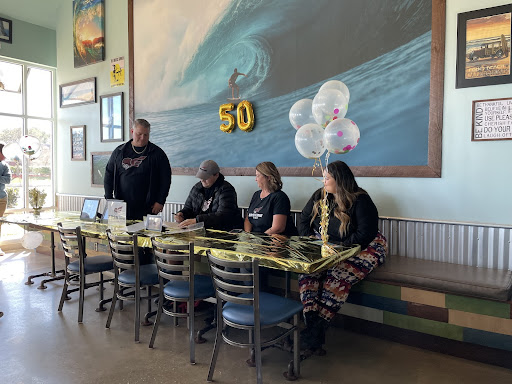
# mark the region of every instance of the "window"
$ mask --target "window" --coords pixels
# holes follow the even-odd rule
[[[6,155],[12,154],[6,161],[10,167],[12,178],[10,185],[5,186],[8,194],[8,209],[19,209],[28,208],[28,190],[35,187],[45,190],[47,194],[44,206],[54,206],[53,159],[53,132],[56,125],[54,109],[54,70],[38,66],[1,59],[0,64],[0,140],[6,144],[17,143],[25,134],[39,139],[40,149],[31,159],[23,155],[18,146],[9,146],[10,151]]]

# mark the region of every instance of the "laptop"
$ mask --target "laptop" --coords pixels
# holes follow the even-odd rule
[[[85,198],[83,204],[80,216],[80,220],[85,221],[90,221],[94,222],[96,219],[99,206],[100,202],[100,198]]]

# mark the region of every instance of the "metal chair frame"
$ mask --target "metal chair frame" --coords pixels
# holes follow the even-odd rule
[[[221,340],[230,345],[243,348],[251,348],[254,352],[254,356],[257,373],[257,384],[262,383],[261,362],[261,349],[276,344],[293,333],[293,371],[296,379],[300,374],[300,343],[298,326],[299,322],[299,313],[294,314],[292,323],[279,323],[262,326],[260,320],[259,262],[256,258],[251,261],[230,261],[218,258],[209,253],[208,258],[217,298],[217,331],[207,380],[212,381]],[[242,325],[226,320],[223,316],[223,307],[226,302],[254,307],[254,325]],[[249,331],[249,338],[248,343],[242,343],[228,338],[226,326]],[[270,340],[261,341],[261,329],[269,328],[278,326],[286,330]],[[247,294],[251,297],[239,297],[243,294]]]
[[[139,343],[140,327],[140,304],[141,300],[147,300],[148,304],[148,311],[146,318],[151,312],[151,300],[159,296],[151,293],[152,285],[146,285],[142,286],[140,282],[140,265],[138,249],[138,239],[137,235],[121,235],[113,234],[110,229],[107,229],[107,235],[110,249],[114,265],[114,291],[111,305],[106,325],[106,328],[110,328],[111,322],[118,298],[120,310],[123,310],[123,301],[135,301],[135,316],[134,320],[135,332],[135,341]],[[128,284],[119,282],[118,277],[123,270],[134,270],[135,274],[135,284]],[[145,287],[147,292],[146,296],[141,296],[140,290]]]
[[[189,339],[190,363],[195,365],[195,334],[194,319],[196,314],[194,305],[196,298],[194,295],[194,277],[195,273],[194,262],[199,258],[195,255],[193,242],[184,245],[166,244],[153,239],[152,244],[159,275],[160,285],[158,308],[150,343],[148,348],[153,348],[154,343],[160,322],[162,312],[174,318],[174,325],[178,326],[178,318],[188,318]],[[169,281],[188,281],[189,293],[188,298],[178,298],[167,295],[164,290],[167,279]],[[187,302],[187,313],[181,313],[177,311],[177,302]],[[168,300],[173,301],[173,309],[169,310],[164,307],[164,300]]]
[[[65,257],[64,280],[63,288],[58,308],[58,311],[61,312],[65,301],[70,299],[69,294],[79,291],[79,300],[78,323],[83,323],[83,313],[85,293],[85,289],[98,286],[100,298],[99,306],[96,310],[97,312],[106,310],[102,305],[112,300],[110,299],[104,299],[103,291],[105,282],[114,281],[110,279],[105,280],[103,274],[104,270],[99,272],[100,279],[98,282],[86,283],[86,276],[97,272],[85,273],[85,260],[87,256],[85,249],[85,240],[82,235],[80,227],[72,228],[64,228],[60,221],[57,226]],[[79,272],[69,271],[68,268],[71,258],[79,258]],[[74,286],[77,288],[68,289],[70,286]]]

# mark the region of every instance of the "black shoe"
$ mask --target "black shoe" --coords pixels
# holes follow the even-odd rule
[[[301,331],[300,340],[301,350],[307,350],[316,348],[318,344],[318,333],[316,325],[319,319],[318,312],[314,311],[309,311],[304,313],[304,319],[306,328]]]

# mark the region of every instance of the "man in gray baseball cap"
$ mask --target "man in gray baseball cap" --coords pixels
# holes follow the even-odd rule
[[[212,160],[205,160],[201,164],[195,176],[201,180],[193,186],[185,203],[184,208],[175,214],[175,218],[182,228],[200,222],[204,222],[205,228],[211,228],[228,231],[236,228],[243,229],[243,219],[237,204],[237,196],[234,187],[228,182],[224,178],[217,163]]]

